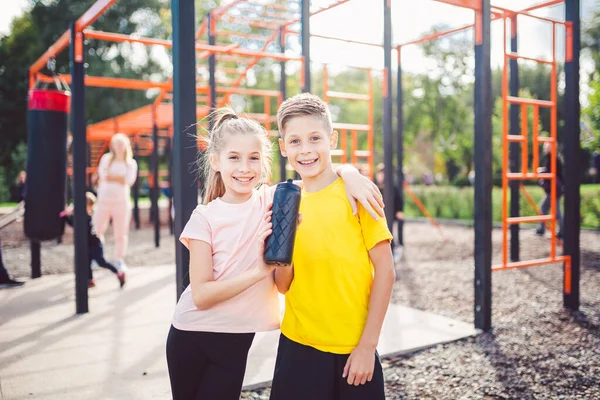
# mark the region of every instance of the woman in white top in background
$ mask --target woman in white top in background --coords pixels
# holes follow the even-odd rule
[[[118,133],[112,136],[110,144],[110,152],[102,156],[98,168],[98,179],[97,202],[93,217],[94,226],[98,237],[104,242],[104,235],[111,220],[112,221],[115,244],[116,267],[121,270],[127,269],[124,260],[126,252],[131,213],[130,187],[134,184],[137,174],[137,163],[133,158],[130,140],[126,135]]]

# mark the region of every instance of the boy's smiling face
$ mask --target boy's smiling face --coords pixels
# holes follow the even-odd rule
[[[330,150],[336,149],[338,135],[336,131],[328,132],[326,128],[326,124],[319,118],[310,115],[295,117],[289,120],[285,126],[283,138],[279,140],[281,152],[283,156],[287,157],[290,164],[295,171],[298,172],[303,180],[315,178],[319,176],[331,166],[331,161]]]

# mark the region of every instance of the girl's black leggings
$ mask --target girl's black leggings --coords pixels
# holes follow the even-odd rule
[[[254,333],[222,333],[187,331],[179,330],[171,326],[167,340],[166,353],[173,400],[238,400],[240,395],[246,366],[247,356],[254,337]]]

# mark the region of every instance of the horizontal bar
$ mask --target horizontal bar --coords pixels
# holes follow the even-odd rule
[[[506,57],[513,59],[521,59],[525,60],[534,61],[543,64],[553,65],[555,63],[552,61],[547,60],[531,57],[524,56],[516,53],[506,53]]]
[[[354,153],[354,155],[358,157],[365,158],[370,157],[371,153],[370,151],[366,150],[355,150]]]
[[[335,149],[330,151],[331,156],[343,156],[346,152],[343,150],[339,149]]]
[[[348,130],[364,131],[368,131],[372,128],[371,127],[370,125],[359,124],[341,123],[333,123],[332,126],[333,129]]]
[[[511,96],[507,96],[506,100],[510,103],[519,104],[536,105],[542,107],[547,107],[549,108],[554,106],[554,102],[550,101],[524,98]]]
[[[44,68],[49,59],[54,58],[70,44],[71,31],[69,30],[63,33],[57,41],[49,47],[47,51],[32,64],[29,70],[30,74],[35,74],[43,68]],[[103,14],[106,10],[112,6],[117,0],[97,0],[75,23],[77,31],[81,31],[87,27]]]
[[[97,0],[76,22],[76,30],[81,31],[88,27],[100,17],[104,14],[104,12],[117,2],[117,0]]]
[[[342,92],[332,91],[328,91],[326,95],[327,97],[332,98],[342,99],[355,100],[362,100],[367,101],[371,100],[369,95]]]
[[[247,88],[221,87],[216,88],[217,93],[241,94],[250,95],[272,97],[280,97],[280,91]],[[197,92],[207,92],[211,89],[207,87],[197,87]]]
[[[560,24],[565,25],[566,23],[565,21],[561,21],[543,17],[531,14],[527,11],[521,11],[513,10],[506,8],[493,5],[490,7],[493,9],[499,10],[506,13],[510,15],[521,15],[532,18],[542,21],[549,22],[555,24]]]
[[[122,42],[141,43],[147,45],[159,45],[171,48],[173,43],[169,40],[158,39],[143,37],[138,37],[130,35],[121,34],[101,31],[90,30],[86,30],[84,33],[85,37],[93,39],[114,42]]]
[[[552,221],[553,217],[554,216],[548,215],[537,215],[537,216],[515,217],[511,217],[506,219],[506,221],[509,225],[513,225],[523,223],[528,223],[539,222]]]
[[[563,262],[567,261],[571,257],[567,256],[557,256],[559,257],[550,258],[536,259],[532,260],[522,261],[508,263],[504,265],[496,265],[492,266],[492,270],[494,271],[512,269],[529,267],[534,266],[538,266],[547,264]]]
[[[552,137],[541,136],[539,137],[538,138],[538,142],[545,143],[543,142],[552,143],[555,141]]]
[[[146,90],[156,88],[171,90],[172,85],[167,82],[156,82],[141,80],[109,77],[91,76],[85,76],[85,85],[91,87],[100,87],[137,90]],[[71,75],[61,75],[59,79],[70,85],[71,83]],[[43,75],[39,75],[38,79],[45,82],[53,82],[53,78]]]
[[[521,142],[525,140],[525,136],[521,135],[507,135],[506,137],[509,143],[510,142]]]
[[[520,11],[527,12],[528,12],[543,8],[549,7],[560,4],[564,2],[564,0],[552,0],[547,2],[535,5],[522,10]]]
[[[46,52],[31,65],[30,70],[30,74],[34,74],[36,73],[46,66],[47,61],[52,58],[54,58],[67,47],[70,43],[70,31],[66,31],[54,44],[50,46]]]
[[[346,43],[363,45],[382,48],[384,46],[379,43],[359,41],[336,37],[329,36],[325,35],[311,33],[311,38],[317,38],[329,40],[345,42]],[[290,29],[286,30],[286,34],[300,35],[300,31]]]
[[[294,57],[286,56],[280,53],[273,53],[265,51],[255,51],[237,48],[231,48],[231,46],[213,45],[215,46],[202,43],[196,43],[196,50],[202,51],[206,51],[210,53],[224,53],[236,55],[240,55],[250,57],[257,57],[268,58],[281,61],[290,61],[292,60],[297,61],[302,60],[302,57]]]
[[[549,173],[529,173],[525,174],[519,173],[507,173],[506,175],[509,181],[510,180],[530,180],[547,179],[549,180],[554,178],[553,174]]]

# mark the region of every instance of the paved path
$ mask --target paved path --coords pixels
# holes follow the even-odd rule
[[[75,315],[73,274],[46,276],[29,282],[22,288],[0,290],[0,398],[14,400],[21,399],[60,400],[109,399],[170,399],[170,394],[165,355],[165,341],[175,302],[174,266],[130,268],[129,281],[124,290],[119,290],[116,278],[110,272],[96,271],[97,287],[90,290],[90,314]],[[399,306],[392,306],[387,316],[379,348],[381,355],[404,353],[442,342],[452,341],[476,333],[469,324]],[[251,350],[245,382],[246,387],[256,387],[268,382],[272,375],[278,332],[257,335]]]

